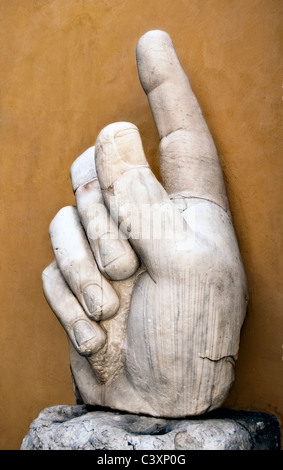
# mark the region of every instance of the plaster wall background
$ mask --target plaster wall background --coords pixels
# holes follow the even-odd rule
[[[74,159],[95,142],[98,132],[106,125],[114,121],[130,120],[139,127],[150,164],[158,176],[156,156],[158,140],[146,99],[138,80],[135,61],[135,47],[140,36],[150,29],[163,29],[171,35],[181,61],[189,76],[217,145],[224,170],[233,218],[249,282],[250,300],[248,315],[242,331],[239,359],[236,368],[236,380],[226,404],[230,407],[275,413],[281,420],[283,413],[283,390],[282,233],[282,75],[282,31],[283,9],[281,0],[0,0],[0,98],[1,108],[0,137],[1,141],[0,174],[1,193],[0,202],[1,257],[0,270],[0,421],[0,449],[18,449],[32,421],[44,407],[75,402],[69,373],[67,343],[64,332],[46,303],[41,289],[41,272],[53,257],[49,242],[48,225],[60,207],[74,203],[69,176],[69,168]]]

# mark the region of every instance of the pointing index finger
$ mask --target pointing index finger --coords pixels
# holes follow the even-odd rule
[[[144,90],[148,97],[153,115],[156,122],[159,135],[161,139],[171,133],[181,128],[185,129],[191,127],[191,119],[196,117],[191,115],[197,110],[200,114],[200,110],[196,99],[190,88],[188,78],[180,63],[176,54],[174,46],[169,35],[162,31],[150,31],[143,36],[140,40],[137,47],[137,63],[140,80]],[[203,122],[197,122],[197,125],[203,127]]]
[[[193,92],[188,78],[178,59],[170,36],[165,32],[156,30],[146,33],[140,40],[137,47],[137,64],[140,80],[148,99],[161,141],[159,152],[160,156],[160,170],[165,189],[170,193],[186,192],[186,197],[198,197],[207,199],[220,205],[226,210],[228,206],[222,173],[214,143],[196,98]]]

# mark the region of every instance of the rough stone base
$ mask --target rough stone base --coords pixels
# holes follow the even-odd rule
[[[95,408],[91,408],[84,405],[63,405],[44,409],[30,426],[30,431],[22,442],[21,450],[280,450],[280,429],[278,421],[275,416],[267,414],[241,411],[219,410],[198,418],[176,419],[162,419],[118,412]]]

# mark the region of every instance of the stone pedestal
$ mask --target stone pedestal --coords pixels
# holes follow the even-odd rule
[[[172,419],[164,419],[117,412],[83,405],[63,405],[44,409],[30,426],[30,430],[22,442],[21,450],[162,450],[174,451],[193,450],[280,450],[280,427],[276,417],[270,414],[241,411],[236,411],[221,409],[196,418]]]

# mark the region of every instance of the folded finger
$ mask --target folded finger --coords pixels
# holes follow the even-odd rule
[[[71,290],[83,307],[88,316],[97,321],[105,320],[115,315],[119,306],[119,300],[115,291],[109,282],[104,277],[99,270],[95,261],[84,231],[81,225],[76,207],[67,206],[59,211],[50,224],[50,236],[53,249],[58,266]]]
[[[65,330],[68,336],[78,353],[85,356],[98,352],[104,345],[106,341],[106,334],[103,328],[98,324],[87,317],[83,309],[67,285],[57,265],[56,261],[53,261],[42,273],[43,288],[45,296],[50,306]]]
[[[78,157],[72,166],[71,171],[71,175],[73,187],[75,194],[78,212],[88,238],[89,243],[100,271],[109,279],[114,280],[121,280],[126,279],[135,273],[138,268],[140,263],[138,258],[125,236],[118,228],[112,219],[105,205],[101,191],[95,168],[94,155],[94,146]]]

